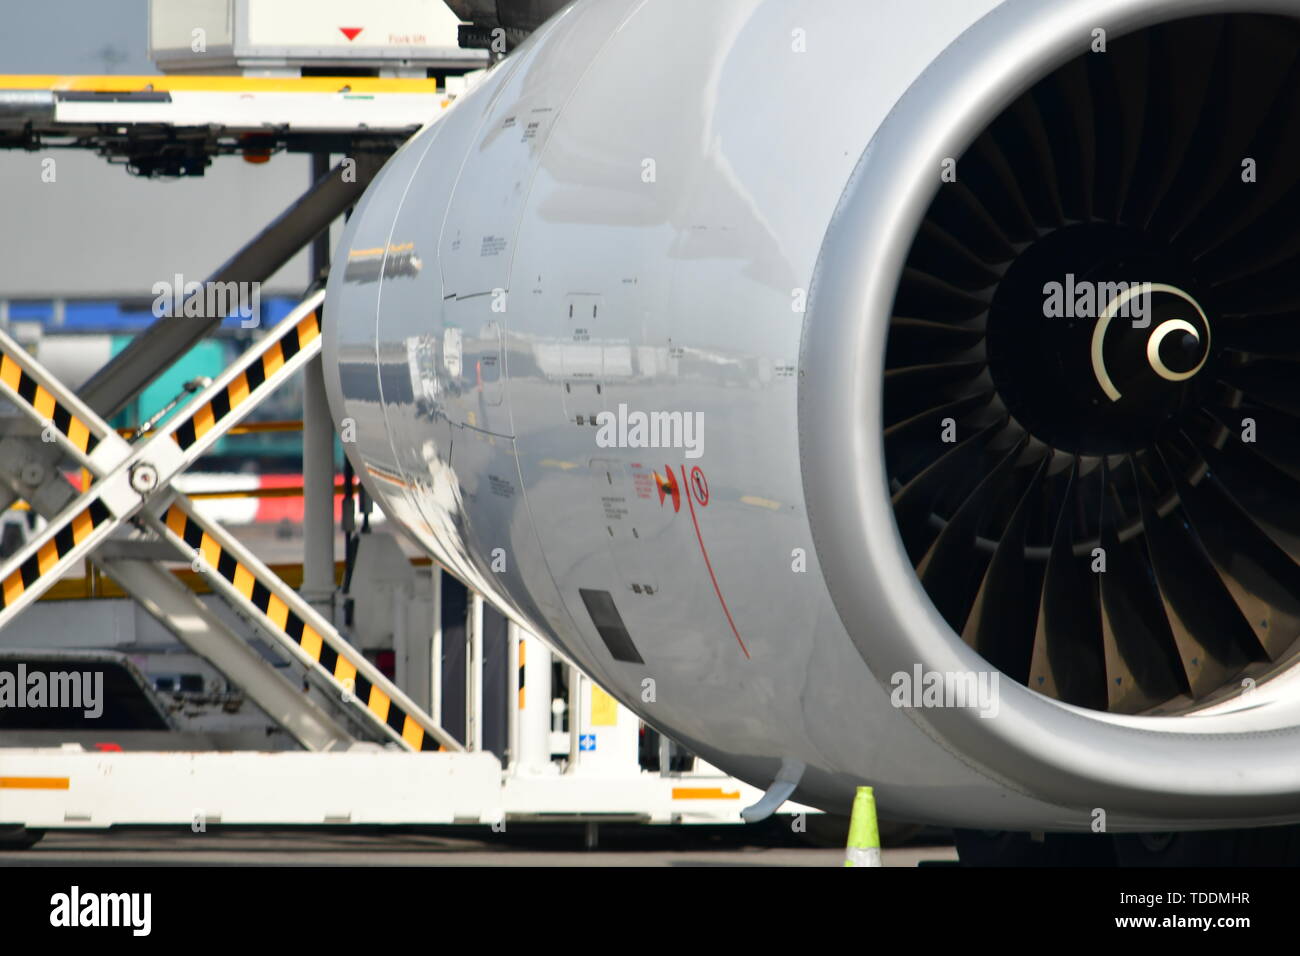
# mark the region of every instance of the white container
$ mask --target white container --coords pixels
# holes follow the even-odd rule
[[[429,70],[459,72],[478,68],[486,63],[486,51],[461,49],[458,44],[459,20],[442,0],[384,0],[383,4],[361,0],[150,0],[150,56],[163,73],[289,75],[326,68],[368,69],[390,76],[425,76]]]

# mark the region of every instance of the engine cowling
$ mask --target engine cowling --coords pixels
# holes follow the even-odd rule
[[[1298,199],[1297,3],[1111,0],[893,5],[817,0],[589,0],[567,7],[390,161],[348,223],[330,282],[325,324],[326,383],[336,420],[356,425],[347,453],[386,512],[458,575],[564,651],[635,712],[717,765],[757,785],[799,772],[801,799],[842,811],[859,783],[873,784],[884,809],[914,819],[981,827],[1085,829],[1103,807],[1114,830],[1300,820],[1300,701],[1290,668],[1300,630],[1300,577],[1286,495],[1296,482],[1289,366],[1300,298],[1288,271],[1300,247],[1286,214]],[[1048,315],[1051,283],[1068,286],[1132,283],[1151,294],[1109,313]],[[1147,301],[1149,324],[1118,309]],[[1247,448],[1238,417],[1256,424]]]

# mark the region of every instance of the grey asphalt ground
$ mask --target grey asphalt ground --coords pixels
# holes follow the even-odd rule
[[[480,829],[399,832],[230,829],[197,834],[179,829],[136,829],[100,831],[51,831],[30,851],[0,851],[0,866],[212,866],[235,865],[304,866],[398,866],[605,867],[724,866],[803,867],[842,866],[845,851],[747,841],[711,828],[710,834],[662,833],[663,840],[648,826],[636,834],[626,829],[601,839],[605,848],[583,851],[581,831],[574,827],[547,833],[535,827],[517,838]],[[910,846],[884,851],[885,866],[914,867],[921,861],[956,861],[956,851],[952,846]]]

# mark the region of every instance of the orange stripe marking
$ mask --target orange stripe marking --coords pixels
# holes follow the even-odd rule
[[[322,637],[309,626],[304,624],[304,627],[300,645],[313,661],[319,661],[322,648]]]
[[[372,686],[369,697],[368,708],[377,716],[380,721],[386,721],[391,703],[390,697],[377,687]]]
[[[741,798],[739,791],[728,792],[718,788],[701,788],[677,787],[672,790],[672,799],[720,799],[733,800]]]
[[[196,441],[201,438],[212,428],[215,420],[214,413],[211,404],[206,404],[194,414],[193,421],[194,435]]]
[[[210,569],[215,570],[218,566],[221,550],[219,543],[208,534],[204,532],[201,539],[200,548],[200,553],[204,561]]]
[[[38,386],[35,393],[32,405],[42,418],[48,419],[52,417],[56,403],[53,395],[42,387]]]
[[[55,540],[50,540],[39,548],[37,554],[39,573],[43,575],[56,565],[59,559],[58,548]]]
[[[166,515],[166,526],[176,536],[183,539],[186,522],[186,517],[183,511],[177,506],[172,506],[168,511]]]
[[[74,418],[69,423],[67,435],[70,442],[77,448],[84,452],[87,446],[90,433],[86,425],[78,419]]]
[[[25,777],[0,777],[0,789],[33,789],[66,790],[70,789],[70,777]]]
[[[79,544],[93,531],[94,527],[89,511],[89,509],[80,513],[74,517],[71,524],[74,542]]]
[[[289,609],[285,603],[275,595],[271,594],[269,600],[266,614],[277,628],[283,631],[286,623]]]
[[[403,739],[415,750],[420,750],[423,741],[424,731],[409,715],[405,717],[402,734]]]
[[[255,581],[254,576],[241,564],[236,567],[233,583],[233,587],[244,597],[250,599],[253,589]]]
[[[19,387],[22,371],[21,366],[7,356],[0,356],[0,382],[17,393]]]
[[[279,341],[276,341],[264,354],[262,359],[265,377],[269,378],[273,375],[283,366],[284,362],[283,352]]]
[[[245,372],[240,372],[231,382],[227,387],[227,392],[230,408],[235,408],[247,398],[249,393],[249,387]]]

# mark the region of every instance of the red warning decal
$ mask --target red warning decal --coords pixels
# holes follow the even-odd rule
[[[661,507],[667,497],[671,497],[674,513],[680,511],[681,499],[680,489],[676,479],[675,473],[671,466],[666,466],[666,479],[656,471],[654,475]]]
[[[709,501],[709,493],[707,481],[701,468],[697,467],[693,467],[690,478],[692,490],[696,499],[701,507],[707,506]]]
[[[365,28],[353,27],[340,27],[339,29],[349,41],[353,41],[363,30]]]

